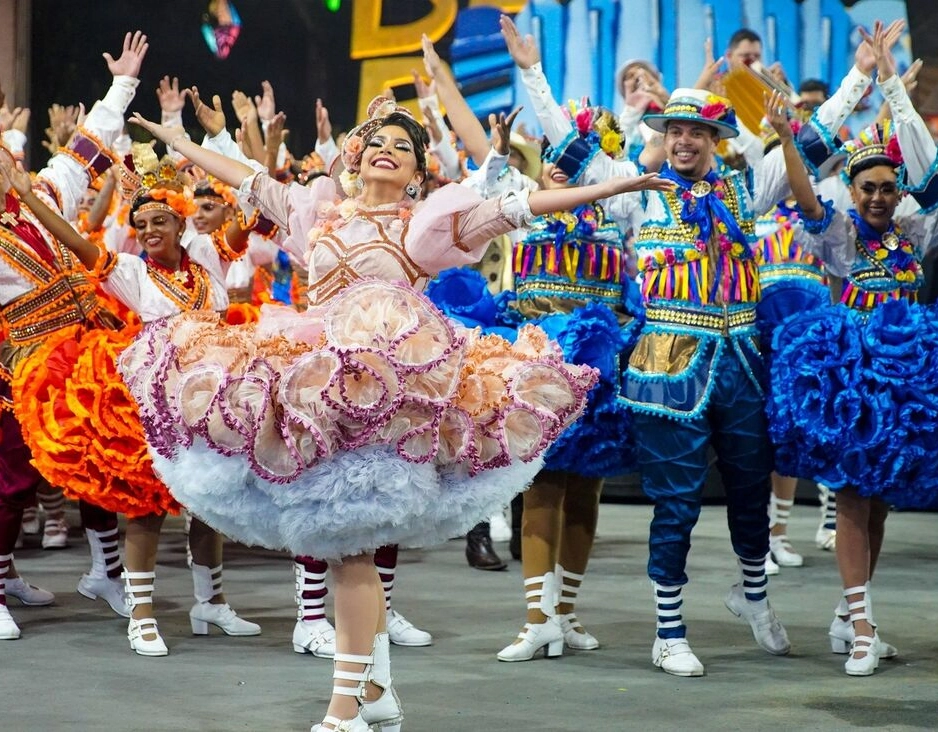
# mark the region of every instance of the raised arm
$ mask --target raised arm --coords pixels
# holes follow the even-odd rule
[[[477,165],[481,165],[487,154],[489,147],[488,138],[483,127],[461,93],[452,75],[440,59],[428,37],[423,34],[422,41],[425,68],[427,73],[436,84],[436,91],[445,109],[453,129],[462,141],[467,153]]]
[[[806,168],[799,152],[794,143],[794,136],[786,112],[785,97],[777,90],[765,98],[765,115],[772,127],[778,135],[783,153],[785,167],[792,193],[799,206],[804,217],[810,220],[822,220],[827,212],[818,200],[813,188]]]
[[[175,150],[210,174],[229,185],[238,188],[244,180],[256,172],[247,165],[200,146],[188,139],[183,129],[179,127],[168,128],[148,120],[135,111],[130,121],[145,129],[154,137]]]
[[[16,166],[11,156],[7,154],[0,154],[0,173],[7,185],[15,190],[24,204],[29,207],[40,222],[56,239],[74,253],[83,265],[90,270],[94,268],[102,252],[96,245],[85,239],[58,213],[45,204],[34,192],[29,174]]]
[[[855,53],[855,64],[844,78],[836,92],[815,111],[814,118],[832,135],[837,135],[846,120],[872,83],[871,75],[876,65],[873,49],[869,42],[864,38],[858,46]],[[897,42],[904,28],[904,21],[898,20],[884,28],[879,20],[874,25],[874,33],[880,29],[890,47]]]
[[[108,52],[103,55],[113,79],[111,86],[103,98],[95,103],[84,120],[78,120],[78,127],[63,151],[53,156],[47,165],[37,176],[38,193],[45,197],[46,203],[60,210],[66,219],[74,219],[77,214],[77,206],[84,194],[90,181],[109,167],[112,160],[107,151],[122,132],[124,124],[124,114],[135,94],[140,68],[148,49],[147,37],[138,31],[125,34],[121,55],[115,60]]]
[[[642,175],[633,177],[614,177],[599,183],[583,186],[573,186],[565,188],[535,191],[529,194],[528,204],[532,214],[541,215],[557,211],[570,210],[582,204],[613,197],[621,194],[638,192],[643,190],[662,191],[674,190],[673,182],[659,177],[654,172]]]
[[[502,15],[500,20],[502,33],[509,52],[521,72],[521,76],[532,102],[533,108],[544,131],[552,145],[559,145],[571,133],[571,125],[554,97],[541,67],[539,51],[532,36],[522,37],[516,26],[508,16]]]
[[[923,184],[927,175],[934,173],[934,167],[938,158],[938,148],[925,122],[913,107],[902,79],[897,75],[895,59],[892,53],[889,36],[880,29],[876,29],[872,38],[864,30],[864,41],[872,46],[878,71],[877,82],[889,106],[891,114],[906,170],[909,187],[916,188]]]

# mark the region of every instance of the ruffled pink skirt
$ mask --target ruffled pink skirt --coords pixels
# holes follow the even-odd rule
[[[426,545],[457,535],[505,503],[537,474],[544,451],[580,413],[596,377],[592,369],[563,362],[560,349],[537,328],[525,326],[514,344],[454,325],[421,295],[407,286],[364,280],[347,288],[327,305],[302,312],[265,305],[259,323],[224,327],[213,314],[193,313],[149,325],[121,359],[120,370],[138,403],[156,469],[178,501],[221,532],[245,542],[328,558],[345,556],[385,544]]]

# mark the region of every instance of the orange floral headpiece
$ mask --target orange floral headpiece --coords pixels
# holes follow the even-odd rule
[[[198,181],[195,185],[195,190],[194,194],[196,198],[203,196],[214,196],[222,199],[226,204],[236,210],[238,206],[237,200],[231,187],[213,176],[210,176],[205,179]]]

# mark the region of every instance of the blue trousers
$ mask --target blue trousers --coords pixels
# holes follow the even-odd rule
[[[691,543],[691,533],[699,517],[703,489],[708,471],[708,446],[713,445],[727,498],[727,518],[734,553],[745,559],[762,559],[768,552],[768,509],[772,455],[764,412],[764,400],[746,374],[735,353],[729,348],[715,365],[717,372],[707,407],[699,419],[677,420],[636,412],[633,417],[643,491],[654,503],[654,515],[650,526],[648,574],[653,581],[670,587],[687,583],[686,559]]]

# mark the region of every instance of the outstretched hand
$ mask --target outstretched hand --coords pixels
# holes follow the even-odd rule
[[[258,115],[261,120],[269,122],[273,118],[276,113],[276,107],[273,86],[265,79],[262,83],[262,95],[256,96],[254,100]]]
[[[922,59],[918,58],[909,66],[905,73],[902,74],[901,79],[906,89],[907,93],[911,95],[917,86],[918,82],[918,75],[922,68],[924,63]]]
[[[134,112],[128,121],[141,127],[151,134],[153,137],[167,145],[169,145],[178,137],[186,134],[184,128],[180,126],[167,127],[146,119],[138,112]]]
[[[240,90],[235,90],[232,94],[231,102],[237,118],[240,124],[257,122],[258,117],[256,108],[253,100]]]
[[[285,129],[286,115],[282,111],[275,114],[268,125],[265,142],[265,150],[269,153],[273,152],[275,156],[279,153],[280,145],[285,141],[285,137],[287,130]]]
[[[874,46],[874,38],[879,34],[886,49],[891,49],[899,39],[905,29],[905,21],[900,19],[892,22],[888,27],[884,27],[882,21],[875,21],[872,34],[862,27],[858,28],[862,39],[855,53],[855,64],[859,70],[869,76],[878,63],[877,52]]]
[[[428,76],[433,80],[442,70],[442,62],[430,38],[425,34],[423,34],[421,40],[423,55],[424,66]]]
[[[122,52],[119,58],[115,60],[109,53],[105,52],[103,55],[109,70],[113,76],[128,76],[137,78],[144,58],[148,49],[147,36],[140,31],[136,31],[132,34],[129,32],[125,35]]]
[[[870,49],[881,81],[892,77],[896,72],[896,62],[891,50],[893,45],[897,42],[905,26],[904,21],[899,20],[893,22],[888,28],[884,28],[882,22],[876,21],[872,35],[860,26],[859,31],[863,41]]]
[[[493,113],[489,115],[489,124],[491,131],[491,143],[494,150],[500,155],[504,156],[510,154],[510,139],[511,129],[514,122],[523,107],[518,107],[506,116],[503,111],[497,116]]]
[[[210,137],[214,137],[226,128],[226,119],[220,96],[215,94],[212,98],[212,106],[210,107],[201,100],[197,86],[193,86],[185,92],[192,102],[197,120]]]
[[[705,40],[704,47],[704,64],[693,88],[713,91],[713,86],[722,65],[724,61],[724,57],[715,58],[713,50],[713,41],[710,36]]]
[[[642,175],[634,177],[615,177],[608,180],[608,183],[613,190],[612,195],[635,192],[643,190],[658,191],[669,191],[674,190],[675,186],[674,182],[664,178],[659,177],[657,173],[647,173]]]
[[[0,131],[4,131],[12,129],[19,129],[18,124],[25,112],[27,122],[29,117],[29,110],[19,107],[11,110],[4,104],[0,106]]]
[[[522,37],[513,21],[506,15],[501,15],[500,19],[501,33],[506,42],[509,53],[519,68],[524,69],[529,68],[541,60],[539,51],[532,35]]]

